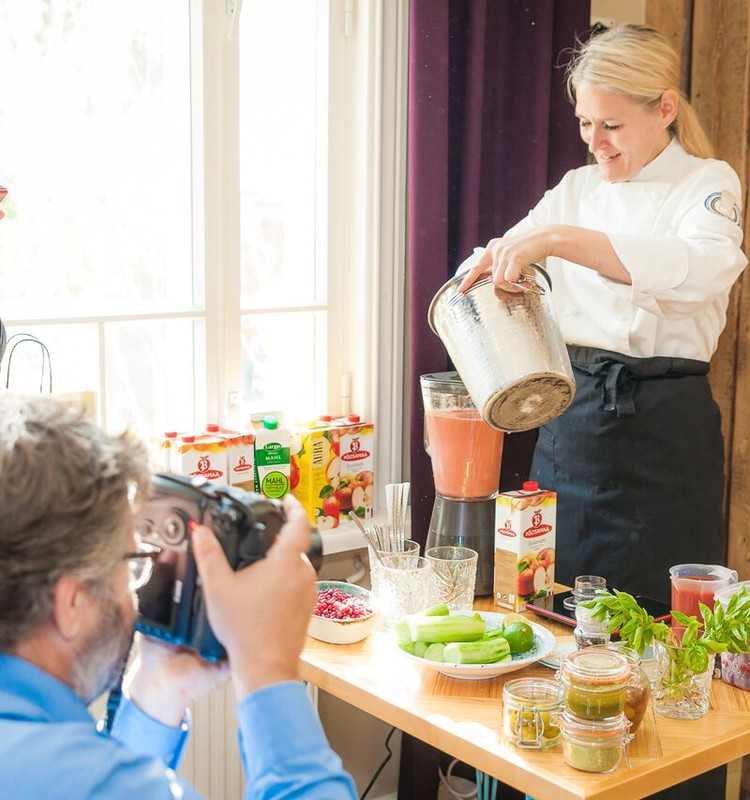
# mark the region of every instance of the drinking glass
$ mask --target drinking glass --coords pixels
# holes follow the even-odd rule
[[[432,563],[425,558],[414,554],[404,553],[390,553],[383,556],[383,562],[380,566],[379,594],[381,619],[385,627],[390,627],[404,616],[422,611],[428,607],[432,567]]]
[[[408,539],[403,541],[403,550],[398,551],[374,549],[368,544],[368,553],[370,573],[370,586],[371,590],[374,594],[379,595],[381,571],[381,558],[397,552],[418,556],[420,555],[420,544],[413,540]]]
[[[432,563],[433,571],[430,604],[443,603],[452,611],[472,609],[473,605],[477,571],[478,557],[477,551],[463,546],[439,546],[426,549],[425,558]]]
[[[574,585],[571,596],[564,598],[563,605],[570,610],[575,610],[578,603],[596,598],[596,591],[607,589],[605,577],[590,575],[582,575],[575,578]]]

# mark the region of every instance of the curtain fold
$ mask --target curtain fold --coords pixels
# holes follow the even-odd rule
[[[472,249],[503,233],[535,204],[547,188],[555,184],[567,170],[584,164],[586,150],[578,134],[577,123],[564,92],[564,51],[589,32],[590,2],[580,0],[411,0],[409,45],[408,156],[408,284],[410,315],[410,471],[412,506],[412,537],[425,542],[434,496],[431,465],[423,444],[423,406],[418,376],[451,368],[446,351],[426,322],[430,299]],[[506,435],[500,488],[514,488],[527,476],[536,433]]]

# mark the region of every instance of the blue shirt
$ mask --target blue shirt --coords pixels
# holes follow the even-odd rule
[[[175,773],[188,735],[187,723],[176,729],[160,723],[146,715],[124,697],[111,733],[99,732],[84,702],[66,685],[22,659],[0,653],[0,800],[126,800],[200,800],[194,788]],[[314,709],[301,682],[287,682],[266,687],[244,698],[238,705],[241,753],[247,779],[244,800],[263,798],[349,800],[356,797],[354,784],[337,755],[330,749]]]

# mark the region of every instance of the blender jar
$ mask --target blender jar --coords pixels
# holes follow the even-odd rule
[[[494,497],[498,490],[504,434],[485,423],[457,372],[446,372],[420,376],[425,413],[425,448],[431,458],[436,492],[441,497],[458,500],[484,499]]]

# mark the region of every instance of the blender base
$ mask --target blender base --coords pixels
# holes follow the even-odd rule
[[[492,595],[494,582],[495,507],[496,503],[494,498],[473,501],[446,499],[437,494],[429,526],[425,549],[437,546],[463,546],[477,551],[478,557],[475,597]]]

